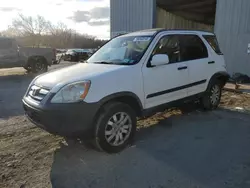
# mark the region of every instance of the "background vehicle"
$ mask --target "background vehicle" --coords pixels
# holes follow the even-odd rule
[[[69,61],[78,62],[82,60],[87,60],[89,57],[91,52],[89,51],[91,50],[79,49],[70,49],[64,54],[63,58],[65,61]]]
[[[48,68],[48,66],[51,66],[53,61],[56,59],[56,53],[54,49],[50,48],[40,48],[24,47],[18,46],[18,45],[15,39],[11,38],[4,37],[0,37],[0,68],[8,68],[19,67],[23,67],[27,70],[35,73],[42,72],[46,72]]]
[[[23,99],[24,108],[29,119],[40,127],[54,134],[81,136],[83,132],[90,132],[96,146],[101,150],[109,152],[118,152],[132,143],[136,130],[136,117],[144,117],[173,106],[190,101],[198,101],[205,110],[212,110],[217,108],[220,102],[222,89],[229,77],[227,72],[223,55],[218,45],[216,37],[213,33],[199,31],[163,30],[146,30],[117,37],[109,41],[88,59],[86,63],[79,63],[73,66],[48,73],[34,79],[30,85]],[[53,81],[47,81],[53,76]]]
[[[52,63],[55,64],[59,64],[64,57],[64,56],[67,51],[66,49],[57,49],[56,52],[56,60]]]

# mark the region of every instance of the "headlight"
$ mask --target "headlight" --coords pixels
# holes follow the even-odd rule
[[[81,82],[78,82],[70,84],[69,84],[65,86],[56,93],[56,95],[52,98],[51,103],[71,103],[78,102],[84,100],[87,94],[90,87],[91,82],[89,81],[85,81]]]

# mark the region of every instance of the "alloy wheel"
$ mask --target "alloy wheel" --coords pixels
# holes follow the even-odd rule
[[[108,121],[105,128],[105,138],[108,143],[113,146],[119,146],[123,144],[129,137],[131,133],[132,126],[132,122],[131,118],[127,113],[123,112],[119,112],[115,114],[108,120]]]
[[[216,105],[220,99],[220,97],[221,91],[219,86],[218,85],[214,85],[211,89],[211,91],[210,100],[212,105]]]

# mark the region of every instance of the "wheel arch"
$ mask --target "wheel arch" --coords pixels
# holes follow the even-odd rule
[[[119,92],[107,96],[103,98],[99,101],[100,105],[100,107],[97,112],[96,115],[100,114],[100,111],[101,113],[103,109],[102,107],[106,104],[112,102],[121,102],[127,104],[134,110],[135,110],[137,116],[140,116],[142,114],[143,106],[141,101],[137,95],[132,92]]]
[[[228,80],[229,80],[230,76],[227,72],[223,71],[219,71],[221,72],[216,72],[210,79],[207,87],[209,87],[214,80],[219,80],[221,83],[223,88],[224,86]]]

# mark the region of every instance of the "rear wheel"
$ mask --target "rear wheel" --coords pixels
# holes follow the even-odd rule
[[[212,110],[216,109],[219,105],[221,99],[222,89],[222,85],[220,81],[219,80],[215,80],[213,81],[212,81],[208,88],[207,92],[205,94],[201,99],[201,103],[204,109],[207,110]]]
[[[32,62],[31,66],[33,74],[34,73],[43,73],[48,71],[48,66],[46,62],[43,58],[37,58]]]
[[[126,147],[132,143],[136,130],[136,116],[135,112],[131,108],[131,107],[125,104],[118,102],[110,103],[104,106],[103,111],[99,116],[96,124],[95,131],[95,145],[99,150],[104,151],[110,153],[114,153],[119,152],[126,148]]]

